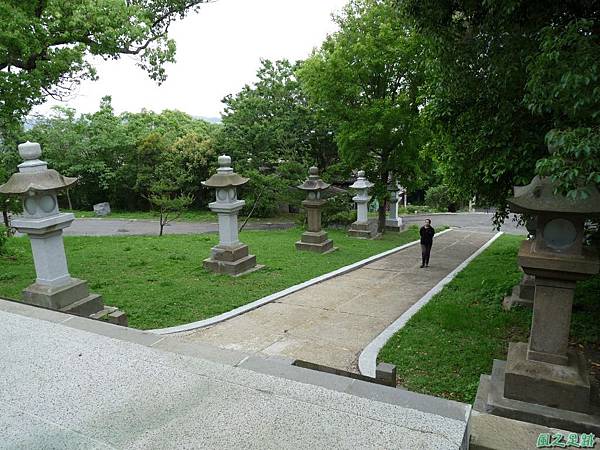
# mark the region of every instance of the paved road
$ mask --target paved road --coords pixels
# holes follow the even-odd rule
[[[71,226],[64,231],[64,235],[81,236],[100,236],[123,235],[158,235],[159,231],[159,224],[157,221],[145,220],[119,220],[97,219],[76,219]],[[210,233],[219,231],[217,223],[197,222],[173,222],[164,228],[164,234],[187,234]],[[273,229],[282,229],[295,227],[295,223],[253,223],[246,225],[245,229],[253,230],[260,229],[264,230]]]
[[[435,239],[430,268],[420,269],[420,246],[415,245],[348,273],[302,290],[242,315],[210,327],[180,336],[182,342],[202,341],[224,348],[252,353],[287,356],[346,370],[357,371],[358,354],[378,335],[441,280],[490,239],[494,234],[475,231],[449,231]]]
[[[129,235],[157,235],[159,231],[158,222],[149,220],[120,220],[98,219],[76,219],[71,226],[65,230],[65,235],[90,236]],[[439,225],[446,225],[467,230],[487,232],[491,233],[495,231],[492,222],[493,214],[479,213],[459,213],[455,214],[441,214],[405,216],[404,220],[408,224],[421,224],[425,218],[431,218],[434,226]],[[185,222],[174,222],[165,228],[165,234],[192,234],[217,232],[218,228],[217,223]],[[294,227],[295,223],[253,223],[247,225],[245,229],[277,229]],[[526,230],[522,227],[516,228],[510,219],[502,228],[504,232],[514,234],[526,234]]]
[[[492,213],[444,213],[440,214],[422,214],[406,216],[403,217],[405,223],[409,225],[414,223],[418,224],[422,224],[426,218],[430,218],[434,227],[437,225],[447,225],[456,228],[467,230],[487,232],[495,232],[496,230],[492,221],[493,217]],[[509,218],[502,227],[501,231],[511,234],[527,234],[525,227],[516,227],[516,222],[512,221],[512,217]]]

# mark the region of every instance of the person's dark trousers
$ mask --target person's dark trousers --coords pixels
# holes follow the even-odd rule
[[[422,254],[422,265],[426,267],[429,263],[430,254],[432,246],[432,244],[421,244]]]

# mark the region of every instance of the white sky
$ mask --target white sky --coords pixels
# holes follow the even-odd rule
[[[170,29],[170,37],[177,41],[176,63],[167,66],[168,79],[160,86],[148,78],[145,72],[135,65],[135,60],[130,57],[124,57],[117,61],[99,61],[96,66],[100,79],[95,82],[85,81],[78,87],[66,104],[82,113],[96,111],[102,96],[111,94],[116,112],[130,111],[136,112],[144,108],[159,112],[165,109],[178,109],[197,116],[218,117],[223,108],[221,98],[230,93],[236,93],[246,84],[253,83],[261,58],[274,59],[286,58],[293,61],[306,58],[314,47],[318,47],[326,36],[337,29],[331,18],[331,13],[340,10],[347,0],[219,0],[214,3],[204,5],[199,12],[173,24]],[[33,112],[46,113],[52,105],[66,103],[50,101],[35,108]]]

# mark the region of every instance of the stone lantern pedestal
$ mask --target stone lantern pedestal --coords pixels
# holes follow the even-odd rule
[[[300,240],[295,243],[296,249],[303,251],[310,251],[318,253],[325,253],[337,250],[333,245],[333,241],[328,238],[328,234],[322,228],[321,220],[322,212],[322,208],[327,201],[321,198],[321,192],[329,188],[330,185],[322,181],[319,176],[317,167],[311,167],[309,170],[309,178],[301,185],[297,188],[307,192],[307,199],[302,202],[302,205],[305,209],[307,216],[307,229],[302,235]]]
[[[105,308],[101,295],[90,293],[86,281],[70,277],[63,242],[63,230],[71,225],[75,215],[68,213],[60,213],[58,207],[57,192],[71,186],[76,182],[75,178],[64,177],[54,170],[48,169],[46,162],[39,160],[41,156],[40,144],[27,142],[19,146],[19,152],[24,162],[18,166],[19,172],[13,175],[6,184],[0,186],[0,193],[20,196],[23,201],[23,214],[12,220],[12,226],[20,232],[29,236],[36,273],[36,282],[23,290],[22,297],[24,302],[30,304],[79,315],[86,316],[108,317],[110,321],[123,325],[127,323],[126,316],[115,308]]]
[[[387,219],[386,220],[386,229],[393,231],[401,231],[404,227],[402,218],[398,216],[398,210],[400,199],[400,193],[401,189],[399,185],[393,183],[388,186],[388,190],[390,193],[390,207]]]
[[[374,185],[366,179],[364,171],[359,171],[357,181],[349,188],[357,190],[357,195],[353,197],[353,201],[357,204],[357,220],[349,226],[348,232],[350,236],[366,239],[372,238],[376,233],[369,221],[368,216],[368,204],[372,197],[368,195],[368,190]]]
[[[510,343],[506,362],[494,361],[491,377],[482,375],[475,408],[494,414],[576,432],[593,432],[600,435],[600,414],[593,402],[587,363],[582,353],[568,347],[572,305],[576,283],[600,272],[600,261],[595,250],[583,245],[584,218],[600,215],[600,193],[591,186],[592,195],[584,201],[575,201],[554,195],[551,180],[535,177],[531,184],[516,191],[517,195],[508,201],[512,212],[537,215],[537,231],[535,240],[523,241],[518,257],[519,264],[527,275],[535,277],[535,284],[532,325],[528,343]]]
[[[219,233],[219,244],[211,249],[211,257],[203,261],[204,268],[217,273],[239,276],[259,269],[265,266],[256,264],[256,256],[249,254],[248,246],[239,241],[238,228],[238,214],[246,202],[237,198],[237,187],[247,183],[248,179],[244,178],[233,172],[231,165],[231,158],[226,155],[218,157],[219,168],[216,174],[201,184],[216,189],[216,201],[209,204],[210,209],[218,215]]]

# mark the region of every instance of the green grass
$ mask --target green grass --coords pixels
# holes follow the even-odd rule
[[[470,403],[474,402],[480,375],[491,372],[493,359],[505,359],[509,342],[527,341],[531,318],[531,309],[517,308],[507,312],[502,309],[501,304],[503,298],[521,278],[516,257],[522,237],[503,235],[463,271],[411,319],[405,327],[392,337],[380,352],[378,360],[396,364],[399,382],[409,390]],[[600,301],[600,276],[578,284],[573,312],[571,336],[572,343],[593,351],[597,351],[600,338]]]
[[[71,210],[64,210],[64,212],[70,212],[75,214],[76,218],[95,218],[109,220],[121,219],[132,220],[158,220],[160,214],[155,211],[125,211],[113,210],[110,215],[103,217],[98,217],[93,211]],[[190,210],[183,213],[176,221],[195,222],[217,222],[217,218],[215,214],[207,210]],[[294,222],[298,215],[289,213],[281,213],[276,216],[271,218],[251,218],[249,223],[271,223]],[[240,222],[244,221],[245,217],[240,217]]]
[[[241,240],[250,246],[251,253],[255,254],[259,263],[268,266],[261,270],[239,278],[212,274],[202,269],[202,260],[210,255],[210,248],[218,243],[218,235],[169,235],[161,237],[64,237],[71,275],[88,281],[93,292],[102,294],[106,304],[116,306],[128,313],[130,326],[143,329],[166,327],[196,321],[225,312],[283,289],[389,249],[417,239],[418,231],[413,228],[401,233],[386,233],[382,239],[369,241],[349,238],[344,232],[331,230],[329,234],[339,251],[325,255],[296,251],[294,244],[302,233],[298,228],[284,231],[249,231],[241,233]],[[18,299],[22,290],[36,278],[28,238],[13,238],[8,242],[12,257],[0,257],[0,296]]]

